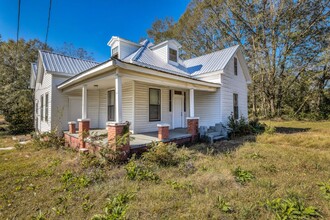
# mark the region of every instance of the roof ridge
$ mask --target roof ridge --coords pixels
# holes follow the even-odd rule
[[[141,55],[144,50],[147,49],[147,45],[149,44],[149,40],[147,39],[146,38],[144,45],[137,50],[135,55],[130,59],[131,62],[136,61]]]
[[[74,59],[88,62],[99,64],[100,62],[95,61],[81,58],[74,57],[72,56],[66,55],[56,52],[45,50],[40,50],[38,51],[47,53],[61,56]]]
[[[238,43],[237,45],[226,48],[219,50],[206,54],[199,56],[184,60],[183,59],[184,64],[187,60],[188,61],[199,58],[206,56],[213,55],[216,53],[229,49],[234,47],[238,47],[240,46]]]

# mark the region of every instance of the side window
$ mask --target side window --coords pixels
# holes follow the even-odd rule
[[[149,91],[149,121],[160,121],[161,119],[161,91],[160,89],[156,89],[150,88]]]
[[[112,91],[108,91],[108,121],[114,121],[115,119],[115,90],[110,90]]]
[[[237,63],[237,59],[238,58],[234,57],[234,74],[237,75],[238,75]]]
[[[41,95],[41,100],[40,109],[40,113],[41,121],[45,120],[44,119],[44,97],[45,96]]]
[[[177,62],[177,50],[176,50],[169,48],[169,60],[175,62]]]
[[[234,93],[233,96],[233,107],[234,119],[238,119],[239,115],[238,117],[239,112],[238,105],[238,94]]]
[[[48,122],[48,110],[49,106],[48,108],[49,104],[49,95],[48,92],[45,96],[45,121]]]

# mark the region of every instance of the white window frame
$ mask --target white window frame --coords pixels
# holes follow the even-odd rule
[[[44,104],[45,106],[45,121],[48,122],[49,118],[49,93],[46,93],[45,96]]]

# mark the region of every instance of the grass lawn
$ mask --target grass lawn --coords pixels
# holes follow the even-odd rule
[[[31,144],[18,149],[7,151],[0,151],[0,219],[28,219],[42,217],[46,219],[90,219],[96,214],[103,214],[107,201],[113,215],[120,213],[130,219],[274,219],[277,212],[281,217],[295,208],[295,200],[300,207],[300,211],[305,213],[320,213],[324,219],[330,219],[330,122],[269,122],[265,123],[278,127],[276,134],[265,134],[240,138],[230,141],[218,142],[213,145],[197,144],[188,148],[181,148],[174,153],[178,159],[178,164],[163,166],[157,161],[137,159],[128,167],[124,165],[114,165],[101,167],[90,158],[68,149],[37,149]],[[130,180],[125,169],[132,171],[139,164],[147,169],[138,175],[147,176],[146,180]],[[15,146],[10,136],[1,135],[0,140],[0,147]],[[325,190],[326,184],[320,187],[321,182],[328,184],[329,190]],[[152,177],[160,177],[154,181]]]

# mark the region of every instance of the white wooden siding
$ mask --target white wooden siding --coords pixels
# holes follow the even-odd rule
[[[44,70],[42,67],[41,71],[43,75],[44,73],[43,79],[41,83],[36,83],[35,94],[35,101],[38,102],[38,111],[37,115],[35,110],[34,112],[35,116],[37,120],[38,124],[36,125],[38,130],[41,132],[46,132],[51,130],[52,112],[52,75],[44,72]],[[41,96],[43,96],[44,98],[44,105],[45,105],[45,94],[47,93],[49,94],[48,99],[49,99],[48,104],[49,104],[48,109],[48,122],[47,122],[43,119],[42,121],[41,118]],[[45,106],[44,106],[43,110],[45,111]],[[43,114],[45,117],[45,113]]]
[[[168,46],[167,44],[159,48],[153,50],[154,53],[165,62],[168,62]]]
[[[215,125],[215,123],[221,122],[220,111],[220,91],[219,89],[215,92],[214,92],[195,91],[195,116],[200,118],[199,125],[202,126],[211,126]]]
[[[107,89],[101,89],[99,92],[99,127],[102,128],[106,128],[107,118]]]
[[[51,98],[52,96],[51,107],[52,111],[51,112],[51,119],[52,117],[51,124],[51,130],[58,129],[59,131],[64,130],[68,130],[68,112],[69,100],[67,95],[62,93],[61,91],[57,89],[57,85],[58,85],[67,79],[66,77],[61,77],[53,75],[52,76],[52,93]]]
[[[233,93],[238,94],[238,98],[239,116],[243,115],[246,119],[248,116],[247,102],[247,98],[248,90],[246,80],[241,67],[240,63],[238,58],[238,73],[236,76],[234,73],[234,57],[228,63],[223,74],[221,74],[221,81],[222,85],[221,90],[221,100],[222,112],[221,117],[223,122],[226,123],[228,122],[228,117],[233,111]]]
[[[99,90],[88,90],[87,93],[87,118],[90,119],[90,128],[99,128]]]
[[[161,86],[148,84],[139,82],[135,82],[135,111],[134,132],[137,133],[153,131],[158,131],[157,124],[162,122],[170,124],[170,129],[172,126],[172,112],[169,112],[169,89]],[[154,88],[161,89],[161,121],[151,122],[149,120],[149,88]]]
[[[133,102],[133,81],[128,81],[130,82],[123,83],[122,90],[122,117],[124,122],[126,121],[130,122],[130,129],[133,133],[134,124],[133,117]]]

